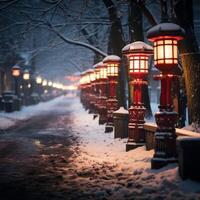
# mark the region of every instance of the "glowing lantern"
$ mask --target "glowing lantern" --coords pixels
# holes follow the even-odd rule
[[[99,75],[100,77],[98,78],[103,79],[107,79],[107,66],[102,62],[100,62],[96,64],[96,68],[100,69],[99,70]]]
[[[141,41],[137,41],[127,45],[122,49],[122,52],[128,56],[129,60],[129,74],[134,77],[137,78],[141,78],[146,75],[148,74],[148,58],[153,52],[153,48],[149,45]]]
[[[119,57],[115,55],[111,55],[107,56],[105,59],[104,57],[103,63],[106,64],[107,68],[107,76],[110,77],[117,77],[119,72],[119,65],[121,60],[120,57]]]
[[[47,86],[47,80],[45,78],[42,82],[42,86]]]
[[[48,81],[48,86],[52,87],[51,86],[53,85],[53,82],[52,81]]]
[[[28,70],[25,70],[23,74],[23,79],[25,80],[29,80],[30,78],[30,74]]]
[[[38,84],[42,84],[42,79],[39,75],[37,78],[36,76],[36,83]]]
[[[164,73],[166,72],[167,73],[171,71],[174,66],[178,65],[178,49],[177,44],[178,46],[178,41],[183,39],[184,34],[184,30],[178,25],[173,23],[162,23],[153,27],[147,32],[147,36],[150,41],[154,42],[154,62],[156,67]]]
[[[16,66],[12,67],[12,76],[15,77],[19,77],[21,73],[21,70],[19,66]]]

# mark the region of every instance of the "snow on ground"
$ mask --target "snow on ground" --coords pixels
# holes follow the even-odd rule
[[[136,198],[155,199],[200,199],[200,183],[188,180],[184,181],[179,177],[177,164],[172,164],[160,170],[150,170],[150,161],[153,155],[153,151],[147,151],[142,147],[136,149],[125,153],[125,147],[126,139],[114,139],[114,133],[104,133],[105,125],[98,125],[98,118],[93,119],[93,115],[84,110],[78,100],[76,99],[71,107],[73,114],[74,123],[69,128],[80,137],[79,146],[79,154],[73,157],[72,160],[77,171],[81,172],[78,179],[81,183],[81,176],[87,174],[93,174],[94,178],[88,180],[90,183],[88,187],[88,192],[90,191],[92,182],[103,190],[100,191],[96,188],[90,192],[99,192],[106,197],[107,192],[111,195],[109,199],[132,199]]]
[[[57,104],[66,98],[63,96],[61,96],[47,102],[42,102],[36,105],[27,106],[23,106],[21,110],[22,111],[17,111],[10,113],[0,112],[0,130],[4,130],[16,125],[17,122],[27,120],[34,116],[42,114],[46,112],[50,112],[51,110],[55,109],[56,104]]]
[[[70,165],[62,168],[66,171],[65,178],[65,184],[63,190],[74,191],[75,199],[111,199],[115,200],[130,199],[173,199],[200,199],[200,183],[188,180],[183,181],[179,176],[177,164],[170,165],[164,168],[157,170],[150,170],[150,161],[153,155],[153,151],[147,151],[142,147],[136,149],[125,153],[125,147],[126,139],[114,139],[113,133],[104,133],[105,125],[98,125],[98,118],[93,119],[93,115],[84,110],[78,98],[70,97],[59,97],[53,100],[33,106],[25,107],[21,111],[8,114],[6,113],[0,113],[1,121],[5,120],[5,122],[0,123],[0,127],[9,127],[11,124],[6,124],[7,122],[15,124],[15,121],[20,120],[25,120],[32,117],[49,111],[58,109],[57,104],[64,104],[71,105],[66,107],[69,111],[72,122],[71,124],[67,125],[69,131],[78,137],[78,144],[75,144],[72,148],[73,154],[69,157]]]

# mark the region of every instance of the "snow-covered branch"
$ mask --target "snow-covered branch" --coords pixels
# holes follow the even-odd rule
[[[66,37],[57,30],[52,24],[48,23],[49,28],[50,26],[50,30],[51,30],[60,38],[64,41],[71,44],[82,46],[87,48],[95,52],[100,54],[101,55],[105,57],[107,56],[107,54],[99,49],[89,44],[83,42],[77,41],[75,41]]]

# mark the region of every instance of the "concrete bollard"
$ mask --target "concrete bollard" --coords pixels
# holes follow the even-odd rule
[[[128,110],[126,110],[122,107],[120,107],[120,109],[114,112],[113,112],[114,128],[114,138],[127,138],[128,136],[128,127],[129,115]]]

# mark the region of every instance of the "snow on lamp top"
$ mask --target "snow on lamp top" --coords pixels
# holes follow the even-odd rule
[[[147,34],[147,38],[151,41],[154,42],[154,63],[156,67],[164,73],[169,73],[172,69],[178,65],[178,41],[183,39],[185,32],[179,25],[172,23],[162,23],[155,26],[148,30]]]
[[[152,53],[153,55],[153,47],[141,41],[137,41],[127,45],[122,49],[123,54],[127,55],[129,59],[129,74],[136,78],[141,78],[147,74],[148,74],[148,58]]]
[[[125,46],[122,50],[123,54],[127,54],[127,55],[132,53],[135,54],[153,54],[153,47],[141,41],[138,41],[131,43]]]
[[[115,55],[110,55],[108,56],[103,59],[103,63],[107,66],[107,77],[116,77],[118,76],[119,66],[121,59],[121,58]]]
[[[168,37],[172,37],[177,39],[175,40],[182,40],[185,34],[185,33],[184,29],[179,26],[179,25],[172,23],[161,23],[151,28],[147,31],[147,37],[150,41],[154,41],[155,40],[159,37],[163,37],[161,36]]]

